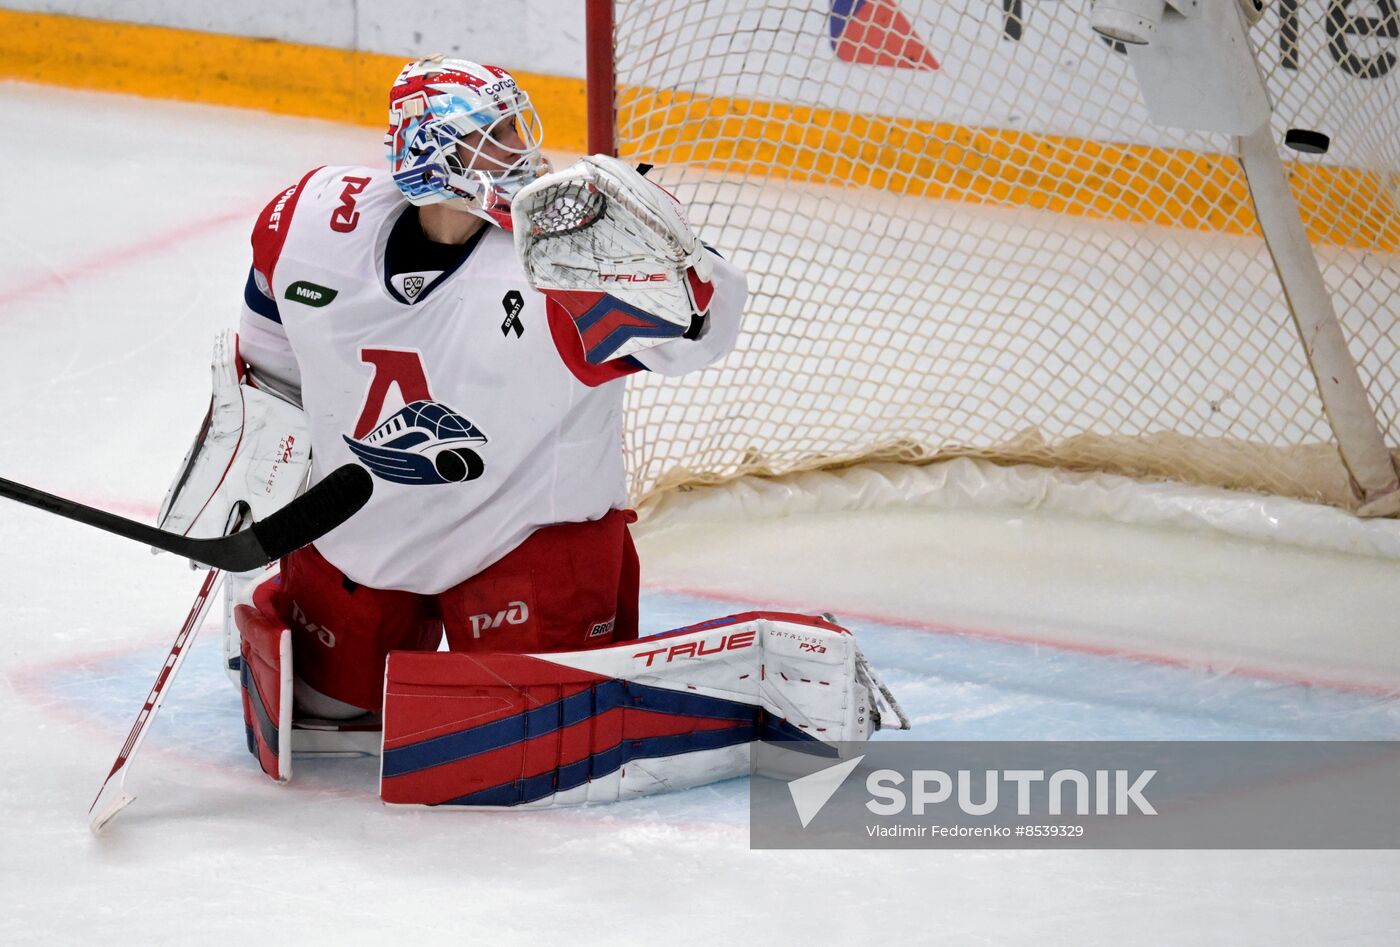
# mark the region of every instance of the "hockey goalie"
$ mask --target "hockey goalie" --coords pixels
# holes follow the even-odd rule
[[[387,169],[322,166],[276,195],[256,220],[241,323],[216,349],[211,414],[165,502],[161,526],[194,535],[224,535],[341,464],[359,462],[373,475],[374,494],[361,512],[268,572],[229,577],[225,648],[242,691],[249,748],[270,778],[289,780],[294,752],[324,746],[327,734],[373,733],[381,756],[381,796],[392,803],[506,806],[598,802],[745,774],[753,740],[839,741],[867,738],[879,723],[879,687],[848,631],[827,618],[753,612],[645,638],[638,638],[639,563],[629,531],[622,446],[624,376],[643,370],[677,376],[711,364],[733,348],[746,294],[744,274],[698,240],[676,200],[619,160],[594,155],[554,174],[540,152],[541,123],[526,93],[505,69],[435,56],[406,65],[390,90]]]

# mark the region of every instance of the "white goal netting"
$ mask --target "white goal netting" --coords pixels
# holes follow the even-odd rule
[[[621,157],[658,166],[652,175],[685,201],[701,236],[750,274],[751,305],[738,350],[719,366],[685,379],[639,378],[629,390],[629,457],[637,501],[675,485],[884,459],[915,461],[961,455],[1234,487],[1352,507],[1356,504],[1227,137],[1152,126],[1125,57],[1089,31],[1087,2],[948,3],[937,0],[618,0],[615,35],[617,139]],[[1274,101],[1276,137],[1293,127],[1327,132],[1331,150],[1317,157],[1284,150],[1292,184],[1354,357],[1390,447],[1400,444],[1400,17],[1395,0],[1291,0],[1275,3],[1253,35]]]

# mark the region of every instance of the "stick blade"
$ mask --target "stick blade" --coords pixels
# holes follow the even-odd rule
[[[100,835],[108,824],[136,798],[125,791],[120,781],[105,784],[89,810],[89,827],[94,835]]]
[[[363,466],[354,463],[341,466],[317,483],[298,499],[251,528],[271,561],[310,544],[343,523],[365,506],[373,494],[373,480]]]
[[[357,464],[346,464],[336,469],[285,507],[243,531],[215,539],[185,540],[178,550],[191,559],[228,572],[244,572],[261,568],[289,553],[312,543],[347,520],[367,504],[373,492],[373,482],[369,472]]]

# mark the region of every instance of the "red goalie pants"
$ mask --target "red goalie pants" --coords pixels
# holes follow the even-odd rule
[[[295,675],[323,695],[370,711],[381,708],[385,660],[390,650],[436,650],[444,632],[452,651],[542,652],[583,649],[636,638],[639,565],[628,527],[636,518],[632,511],[613,510],[598,521],[555,525],[537,530],[512,552],[477,575],[435,596],[357,586],[309,546],[282,559],[281,586],[275,598],[278,611],[291,624]]]

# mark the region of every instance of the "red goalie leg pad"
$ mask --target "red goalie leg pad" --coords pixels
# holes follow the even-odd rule
[[[278,613],[286,617],[291,629],[298,678],[321,694],[368,711],[377,711],[382,696],[384,661],[390,650],[436,650],[442,636],[442,623],[432,612],[431,598],[404,591],[377,589],[353,583],[311,545],[287,555],[282,561],[282,584],[274,597]]]
[[[242,603],[235,608],[235,620],[241,636],[241,677],[245,725],[249,750],[257,759],[263,771],[278,782],[289,781],[291,773],[291,736],[293,701],[291,634],[286,622],[278,615],[274,602],[278,579],[274,578],[261,583],[253,593],[253,607]]]
[[[734,747],[754,740],[762,710],[755,704],[697,694],[681,685],[673,689],[609,677],[534,656],[502,653],[432,653],[392,652],[387,660],[380,790],[384,802],[400,804],[509,806],[549,802],[559,794],[604,792],[592,783],[618,778],[630,761]]]

